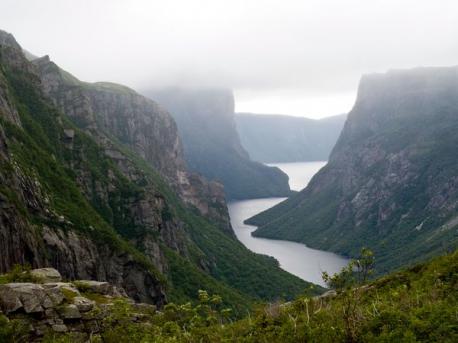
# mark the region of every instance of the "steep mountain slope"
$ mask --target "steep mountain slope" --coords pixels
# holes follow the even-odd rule
[[[284,115],[269,115],[246,113],[237,113],[235,117],[238,132],[243,146],[253,160],[266,163],[283,162],[314,161],[326,161],[340,134],[347,116],[344,114],[318,120]]]
[[[45,100],[40,91],[40,81],[31,64],[26,61],[13,37],[0,31],[0,142],[0,159],[1,163],[0,174],[0,228],[1,246],[0,271],[5,272],[17,263],[29,263],[35,266],[55,265],[66,278],[89,278],[109,281],[126,289],[135,299],[162,304],[165,298],[165,283],[156,267],[137,250],[118,236],[113,229],[90,205],[80,191],[75,180],[75,168],[71,168],[70,164],[79,164],[80,172],[95,173],[112,173],[110,183],[113,188],[119,187],[120,191],[125,180],[113,168],[112,164],[97,148],[94,143],[78,132],[72,131],[72,126]],[[68,139],[64,127],[68,127],[67,134],[72,133],[72,140]],[[71,143],[75,146],[74,154],[69,147]],[[86,154],[85,162],[80,159]]]
[[[49,93],[49,75],[39,71],[45,61],[28,62],[12,36],[0,30],[0,247],[2,254],[0,261],[0,272],[8,271],[17,263],[29,263],[34,267],[52,266],[58,269],[66,279],[87,279],[106,280],[125,289],[134,299],[161,305],[166,299],[186,301],[197,298],[197,289],[206,289],[223,295],[229,305],[240,310],[261,299],[290,298],[303,290],[308,284],[281,270],[275,260],[252,253],[223,228],[220,221],[213,224],[196,207],[184,202],[185,195],[166,177],[152,168],[152,163],[136,154],[135,149],[97,126],[86,128],[78,119],[89,116],[80,103],[86,103],[88,96],[78,83],[70,87],[75,92],[57,93],[65,97],[65,105],[58,109],[45,93]],[[145,124],[154,121],[158,126],[144,135],[160,132],[171,136],[161,138],[168,142],[178,142],[177,133],[168,126],[163,127],[155,112],[143,111],[132,115],[132,108],[117,112],[102,109],[104,102],[94,101],[91,106],[100,106],[99,111],[113,117],[133,115],[130,122],[146,117]],[[139,100],[139,95],[131,93],[131,98]],[[113,95],[117,100],[123,98],[123,94]],[[69,75],[57,68],[65,78]],[[145,137],[149,141],[160,138]],[[105,105],[113,106],[110,99]],[[162,146],[156,145],[154,149],[160,150]]]
[[[396,70],[383,74],[367,75],[361,80],[357,100],[326,166],[314,177],[306,189],[270,210],[250,219],[249,223],[261,226],[254,235],[300,241],[310,246],[352,255],[363,246],[368,246],[375,251],[379,262],[378,270],[382,272],[427,257],[456,246],[458,238],[458,160],[456,152],[458,139],[458,67],[444,68],[422,68],[411,70]]]
[[[229,199],[239,199],[278,196],[285,196],[289,195],[288,176],[276,168],[268,167],[256,162],[251,161],[247,153],[242,146],[234,123],[234,99],[231,91],[219,89],[193,90],[176,88],[157,91],[151,91],[146,94],[156,100],[171,112],[177,123],[184,146],[185,157],[190,168],[210,179],[219,181],[224,184],[226,194]]]
[[[46,56],[33,60],[39,71],[44,91],[62,111],[66,113],[77,126],[92,136],[100,145],[105,146],[106,151],[113,159],[122,158],[112,147],[113,140],[131,150],[148,163],[163,176],[184,201],[193,205],[204,215],[208,216],[212,221],[218,221],[226,232],[232,233],[222,186],[215,182],[208,182],[198,175],[187,171],[175,122],[168,112],[158,106],[155,102],[140,95],[125,86],[109,83],[98,82],[93,84],[80,81],[69,73],[62,70]]]

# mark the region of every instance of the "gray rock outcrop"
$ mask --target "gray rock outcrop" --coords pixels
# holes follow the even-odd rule
[[[114,159],[129,179],[139,177],[132,174],[129,165],[129,157],[116,146],[111,143],[111,138],[115,137],[121,144],[129,148],[154,167],[168,182],[186,203],[193,205],[205,216],[220,223],[221,227],[227,232],[231,232],[224,192],[221,185],[216,182],[209,182],[203,178],[188,171],[183,156],[182,145],[175,122],[169,113],[155,102],[122,85],[100,82],[91,84],[80,81],[68,73],[62,70],[46,56],[33,61],[39,72],[44,91],[62,111],[66,113],[75,123],[98,141],[105,149],[107,155]]]
[[[0,250],[2,254],[0,261],[0,273],[9,271],[16,264],[30,264],[34,267],[53,266],[67,279],[91,279],[109,281],[126,289],[139,300],[159,304],[163,303],[165,299],[162,283],[145,266],[138,262],[134,256],[119,249],[113,249],[106,244],[102,246],[86,233],[80,231],[62,215],[57,213],[50,205],[49,195],[44,190],[38,178],[23,170],[24,166],[16,162],[12,153],[2,124],[0,128],[0,179],[2,186],[9,192],[0,194]],[[0,47],[1,54],[0,89],[0,117],[19,127],[23,124],[16,115],[17,109],[12,110],[14,104],[11,100],[10,87],[2,87],[1,80],[7,80],[4,71],[8,70],[10,74],[27,79],[27,88],[38,97],[45,95],[40,94],[41,82],[34,66],[26,60],[18,44],[10,39],[7,33],[0,31],[1,42]],[[30,223],[24,213],[28,211],[43,222],[56,223],[60,228]],[[117,240],[116,235],[111,238]]]
[[[43,282],[59,282],[63,279],[62,278],[60,274],[56,269],[52,268],[38,268],[40,269],[35,269],[31,271],[32,276],[42,281]]]
[[[0,314],[6,315],[8,319],[16,320],[29,327],[27,339],[32,342],[40,342],[45,334],[52,332],[59,333],[71,332],[80,336],[83,341],[87,341],[95,334],[99,333],[105,325],[104,319],[112,314],[113,305],[115,300],[121,300],[135,308],[135,312],[127,319],[133,322],[140,322],[144,316],[143,312],[150,313],[155,311],[155,307],[149,304],[137,303],[125,296],[123,290],[109,283],[90,280],[80,280],[75,282],[33,283],[29,282],[23,283],[11,283],[0,285]],[[89,296],[95,293],[100,302],[88,299],[85,295]],[[43,272],[32,270],[31,275]]]

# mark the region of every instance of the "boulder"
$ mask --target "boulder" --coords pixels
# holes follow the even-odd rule
[[[56,269],[52,268],[40,268],[38,269],[34,269],[30,272],[32,276],[37,278],[40,282],[60,282],[62,279],[61,275]]]
[[[80,312],[81,313],[87,312],[93,309],[95,302],[86,298],[81,296],[78,296],[73,299],[73,304],[76,305],[76,306]]]
[[[127,297],[126,293],[123,288],[119,288],[107,282],[96,281],[90,280],[79,280],[74,282],[78,289],[82,291],[87,291],[103,295],[115,297]]]
[[[52,330],[55,332],[60,333],[64,333],[68,331],[67,326],[63,324],[54,324],[56,325],[52,325]]]
[[[64,299],[71,301],[75,297],[80,296],[80,292],[76,289],[74,285],[70,283],[57,282],[53,283],[48,283],[42,284],[48,294],[53,300],[55,305],[61,304]]]
[[[57,309],[60,315],[63,319],[77,319],[81,318],[81,314],[76,305],[72,304],[69,304],[61,306]]]
[[[43,312],[45,308],[49,308],[54,305],[52,300],[41,285],[30,283],[8,283],[10,284],[0,285],[0,304],[3,310],[7,313],[13,312],[21,308],[27,313]]]
[[[21,308],[22,308],[22,304],[19,298],[17,293],[12,289],[6,285],[0,285],[0,306],[3,312],[7,314],[11,312],[13,312]]]

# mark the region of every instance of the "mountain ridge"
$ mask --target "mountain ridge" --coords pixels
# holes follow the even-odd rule
[[[112,95],[94,94],[66,72],[60,75],[60,69],[46,58],[28,62],[17,42],[8,40],[8,44],[0,44],[0,181],[0,224],[1,247],[4,252],[0,272],[8,271],[15,264],[31,264],[33,268],[55,266],[66,279],[93,279],[107,281],[124,288],[134,299],[163,306],[168,300],[196,301],[198,289],[203,288],[225,295],[227,305],[241,312],[259,299],[274,299],[283,294],[287,299],[301,291],[308,284],[281,270],[276,260],[251,253],[225,229],[224,223],[212,220],[192,203],[186,203],[173,182],[174,174],[168,179],[135,150],[149,147],[134,144],[136,135],[145,132],[133,130],[131,135],[116,137],[116,131],[101,130],[96,118],[103,119],[109,113],[113,121],[135,115],[134,121],[146,118],[145,124],[153,122],[157,124],[149,133],[160,132],[171,136],[146,137],[175,143],[164,147],[164,156],[171,151],[179,151],[179,138],[174,129],[173,119],[163,112],[134,112],[138,100],[151,105],[151,100],[140,100],[138,93],[126,100],[123,93],[112,102]],[[117,112],[119,102],[131,99],[133,108],[124,107],[123,113]],[[197,183],[204,179],[189,180],[202,193],[208,192]],[[215,210],[223,215],[227,208],[215,206]],[[102,84],[104,92],[114,84]],[[218,204],[216,197],[204,200]],[[0,42],[2,38],[6,33],[0,30]],[[101,101],[90,97],[102,96]]]
[[[458,169],[453,148],[457,143],[454,133],[458,128],[458,67],[445,68],[421,68],[364,76],[359,84],[358,97],[326,166],[315,175],[307,188],[275,207],[248,220],[248,223],[260,226],[254,235],[272,238],[280,238],[301,241],[313,247],[334,251],[346,255],[354,256],[362,246],[367,246],[375,251],[379,258],[378,266],[380,273],[423,259],[454,247],[457,241],[455,218],[457,214],[458,192],[456,176]]]

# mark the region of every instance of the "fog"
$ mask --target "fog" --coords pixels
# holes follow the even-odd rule
[[[278,113],[319,117],[341,113],[350,109],[355,97],[358,81],[362,73],[386,71],[388,69],[421,66],[458,65],[458,1],[384,0],[350,0],[290,1],[258,0],[205,1],[189,0],[178,1],[114,0],[42,0],[38,1],[0,0],[0,28],[13,33],[22,46],[37,55],[49,54],[55,62],[81,79],[88,81],[106,80],[126,84],[138,90],[165,86],[226,87],[234,89],[238,111]]]

